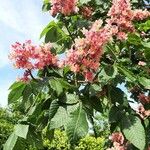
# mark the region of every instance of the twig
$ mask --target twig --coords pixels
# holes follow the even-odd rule
[[[38,81],[32,74],[31,70],[29,68],[28,70],[31,77],[34,81],[38,82]]]
[[[64,23],[67,30],[73,42],[75,43],[75,41],[73,37],[72,33],[71,33],[66,21],[65,16],[64,19]]]

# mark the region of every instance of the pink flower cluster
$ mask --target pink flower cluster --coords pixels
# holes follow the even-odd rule
[[[134,31],[134,27],[131,21],[132,21],[133,15],[133,13],[131,9],[130,1],[128,0],[113,0],[113,4],[108,13],[108,15],[110,18],[106,20],[107,22],[110,27],[114,27],[114,26],[119,30],[113,34],[116,35],[118,39],[123,40],[125,40],[127,37],[126,32],[132,32]]]
[[[77,3],[77,0],[51,0],[52,7],[51,8],[50,12],[52,16],[54,16],[58,14],[56,13],[61,13],[65,15],[70,15],[72,13],[77,12],[77,5],[76,7]]]
[[[101,28],[102,22],[101,20],[96,20],[98,21],[95,21],[90,30],[89,30],[84,29],[83,32],[84,36],[85,34],[85,38],[79,38],[75,40],[75,43],[69,51],[68,50],[66,64],[70,66],[71,70],[74,72],[82,72],[85,77],[85,80],[90,81],[92,81],[94,77],[94,73],[98,70],[99,64],[100,59],[103,53],[103,47],[109,40],[111,36],[111,35],[108,28],[104,27],[105,28]]]
[[[102,21],[98,20],[94,22],[90,30],[83,30],[83,34],[85,35],[85,38],[78,38],[76,39],[74,44],[70,50],[68,51],[67,56],[66,64],[70,66],[71,70],[74,72],[82,72],[82,73],[87,81],[92,81],[94,77],[95,72],[98,70],[99,66],[99,62],[101,57],[103,53],[103,46],[115,35],[118,39],[123,40],[127,39],[127,33],[130,32],[134,32],[135,30],[134,26],[132,21],[136,19],[139,20],[139,18],[142,20],[149,16],[150,16],[148,12],[146,11],[133,10],[131,9],[130,0],[113,0],[113,4],[108,13],[109,18],[106,20],[107,24],[102,28],[101,29]]]
[[[132,21],[135,20],[141,20],[146,18],[150,16],[149,12],[145,10],[144,11],[140,10],[131,10],[130,0],[113,0],[112,5],[108,13],[108,19],[106,20],[107,24],[103,27],[101,27],[103,22],[100,20],[96,20],[93,24],[89,30],[83,29],[84,38],[79,38],[75,39],[75,43],[73,44],[71,49],[67,53],[67,58],[64,64],[70,66],[71,70],[76,73],[81,72],[84,76],[86,81],[93,82],[94,76],[98,69],[100,64],[100,59],[103,53],[103,46],[114,36],[121,40],[125,40],[127,37],[127,33],[135,31]],[[42,46],[36,46],[31,43],[31,41],[27,41],[23,44],[16,42],[12,47],[12,52],[10,57],[14,62],[14,66],[17,68],[21,68],[26,70],[24,74],[24,80],[27,80],[30,74],[29,70],[38,69],[42,69],[46,66],[53,65],[53,66],[60,65],[62,66],[61,61],[58,65],[57,58],[50,52],[51,44],[46,44]],[[51,0],[52,7],[50,11],[53,16],[57,15],[58,12],[64,15],[69,15],[77,11],[77,0]],[[84,6],[83,9],[83,14],[87,18],[91,16],[92,12],[92,8]]]
[[[106,21],[110,27],[110,28],[114,28],[115,27],[116,29],[114,33],[118,39],[123,40],[127,39],[127,33],[130,32],[134,32],[135,30],[134,26],[132,21],[137,20],[142,20],[148,17],[150,17],[150,12],[145,10],[144,11],[140,9],[132,10],[131,7],[130,0],[113,0],[113,4],[108,13],[108,15],[110,18],[106,20]]]
[[[112,133],[112,136],[111,134],[110,139],[113,143],[113,147],[106,150],[126,150],[126,147],[124,145],[124,137],[122,133],[120,132],[114,132],[116,133]]]
[[[14,63],[15,68],[19,69],[23,69],[27,70],[25,71],[23,80],[26,81],[28,80],[28,76],[30,75],[30,71],[36,69],[42,69],[46,66],[52,65],[53,66],[57,66],[57,60],[56,56],[53,55],[50,50],[51,48],[51,44],[49,43],[44,45],[38,46],[33,45],[31,41],[32,40],[29,40],[22,44],[18,42],[12,45],[12,51],[9,56],[9,57]]]
[[[140,66],[145,66],[146,64],[147,63],[143,61],[139,61],[138,64]]]
[[[150,12],[146,10],[136,9],[133,11],[133,20],[142,20],[147,18],[150,17]]]
[[[84,7],[80,8],[80,11],[83,17],[89,19],[91,18],[93,12],[93,8],[89,6],[82,6]]]
[[[145,94],[140,93],[138,97],[140,102],[143,104],[150,104],[150,97],[149,96],[145,96]]]
[[[150,116],[150,110],[145,110],[144,106],[141,104],[138,106],[138,109],[137,114],[143,119],[144,119]]]

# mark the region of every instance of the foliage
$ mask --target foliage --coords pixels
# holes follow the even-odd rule
[[[62,131],[56,130],[55,132],[54,139],[50,144],[50,141],[49,140],[45,140],[44,143],[45,147],[48,147],[48,150],[58,150],[62,149],[66,150],[70,150],[71,149],[70,145],[71,146],[68,142],[68,140],[67,136],[64,131]],[[94,137],[90,136],[86,136],[86,137],[80,140],[78,144],[73,148],[76,150],[86,150],[84,149],[89,150],[102,150],[104,149],[104,145],[105,141],[104,138],[102,138],[98,137],[97,139]]]
[[[6,142],[7,139],[13,131],[14,125],[18,119],[19,118],[20,118],[19,114],[16,115],[16,111],[15,113],[10,112],[10,110],[7,110],[3,108],[1,108],[0,111],[0,145],[1,145],[0,149],[2,149],[2,145]],[[57,150],[64,149],[69,150],[71,145],[69,144],[67,136],[65,131],[55,130],[54,137],[53,141],[51,142],[46,136],[43,129],[43,143],[44,147],[48,149],[49,150]],[[103,148],[104,144],[104,138],[99,138],[97,139],[91,136],[87,136],[87,137],[80,140],[79,144],[77,144],[74,148],[78,150],[87,149],[91,150],[89,149]],[[25,131],[22,131],[26,128],[23,125],[21,126],[15,128],[17,128],[16,135],[12,134],[13,142],[16,138],[18,131],[23,138],[25,135],[24,136]],[[25,146],[21,148],[23,148],[25,147],[30,150],[37,150],[37,148],[36,147],[32,145],[27,145],[29,146],[22,145]],[[27,128],[26,129],[27,131]]]
[[[2,108],[0,108],[0,150],[2,149],[2,145],[6,142],[7,139],[13,131],[13,128],[19,117],[17,114],[12,114],[9,110]]]
[[[52,15],[56,20],[50,22],[42,32],[40,37],[44,37],[45,43],[39,46],[35,46],[30,40],[23,43],[15,43],[12,47],[13,52],[10,54],[10,58],[14,61],[14,65],[19,69],[25,69],[23,78],[19,81],[15,82],[10,88],[8,99],[9,106],[21,112],[22,117],[17,123],[13,132],[4,145],[4,150],[11,150],[19,148],[26,149],[26,145],[31,145],[36,148],[40,149],[44,149],[43,140],[43,132],[52,145],[58,145],[55,147],[65,146],[67,142],[62,142],[60,146],[55,140],[55,129],[62,129],[66,132],[68,140],[72,147],[81,149],[86,146],[87,141],[92,143],[90,149],[96,148],[101,149],[102,138],[93,139],[92,137],[83,139],[88,133],[89,125],[92,125],[94,136],[97,137],[99,133],[95,127],[95,120],[96,114],[101,113],[102,116],[107,118],[112,135],[111,142],[116,144],[106,144],[118,149],[126,149],[132,147],[135,149],[143,150],[148,149],[150,142],[149,138],[150,122],[150,89],[149,85],[150,81],[149,75],[150,59],[150,34],[149,26],[150,12],[139,8],[147,8],[146,4],[141,1],[131,1],[132,9],[129,0],[116,0],[112,1],[102,0],[69,0],[63,5],[55,1],[49,1],[45,0],[43,6],[44,11],[50,11]],[[136,111],[130,106],[133,101],[138,103]],[[81,138],[82,139],[79,145],[75,147]],[[62,61],[63,56],[65,60]]]

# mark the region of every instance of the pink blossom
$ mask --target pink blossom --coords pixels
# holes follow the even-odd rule
[[[113,4],[108,13],[108,15],[110,18],[106,20],[107,22],[110,27],[110,29],[112,28],[117,29],[113,31],[114,35],[116,35],[118,39],[123,40],[125,40],[127,37],[127,32],[133,32],[135,30],[133,24],[132,25],[133,11],[131,9],[130,1],[128,0],[113,0]]]
[[[111,134],[110,138],[112,142],[116,142],[120,144],[123,144],[124,142],[124,137],[122,133],[120,132],[114,132],[116,133],[112,133],[112,136]]]
[[[83,6],[80,11],[81,11],[82,16],[86,18],[90,18],[91,17],[93,12],[93,8],[89,6]]]
[[[133,19],[136,20],[142,20],[147,18],[150,17],[150,12],[146,10],[136,9],[133,11]]]
[[[52,0],[50,1],[52,5],[50,12],[52,16],[54,16],[58,13],[61,13],[65,15],[71,15],[69,14],[73,13],[77,11],[77,5],[76,7],[77,3],[77,0]]]
[[[127,33],[130,32],[134,32],[135,30],[133,23],[134,20],[142,20],[147,18],[150,17],[150,12],[146,10],[137,9],[133,10],[132,10],[130,2],[130,0],[113,0],[112,2],[112,6],[107,14],[109,18],[106,21],[112,31],[113,35],[117,35],[115,36],[120,40],[125,40],[127,37]],[[118,28],[118,32],[117,34],[117,30]],[[114,30],[112,29],[113,27],[114,29]],[[115,29],[116,27],[116,31]]]
[[[143,119],[144,119],[149,116],[150,116],[150,110],[145,110],[144,106],[141,104],[138,106],[138,111],[135,113],[139,114],[139,116]]]
[[[93,77],[93,73],[88,71],[89,72],[85,72],[85,80],[88,81],[93,81],[94,75]]]
[[[12,45],[12,50],[9,56],[9,57],[13,62],[13,66],[14,64],[15,68],[21,69],[25,69],[24,76],[21,80],[28,81],[28,78],[29,74],[28,70],[41,69],[42,69],[46,66],[57,66],[57,57],[50,52],[52,45],[49,43],[40,46],[36,46],[32,44],[31,40],[29,40],[22,44],[18,42]]]
[[[138,64],[140,66],[145,66],[147,64],[143,61],[139,61]]]
[[[150,97],[149,96],[145,96],[145,94],[140,93],[138,97],[138,98],[142,104],[150,103]]]
[[[30,74],[29,70],[25,70],[24,75],[23,73],[23,77],[17,79],[22,82],[27,83],[30,81],[30,76],[29,78]]]
[[[117,34],[117,38],[121,40],[126,40],[127,38],[127,34],[124,32],[118,32]]]
[[[110,139],[113,143],[113,147],[106,150],[126,150],[125,142],[123,134],[120,132],[114,132],[116,133],[112,133],[112,136],[111,134]]]
[[[77,72],[81,71],[84,76],[85,76],[85,80],[91,81],[92,80],[94,75],[98,69],[100,64],[99,63],[101,57],[103,53],[103,46],[108,42],[111,37],[111,33],[109,28],[107,26],[102,28],[101,25],[102,25],[102,21],[100,20],[96,20],[93,24],[89,30],[85,29],[83,29],[83,33],[85,36],[85,38],[79,38],[75,39],[75,43],[72,47],[67,53],[66,65],[70,66],[71,70],[75,72]]]

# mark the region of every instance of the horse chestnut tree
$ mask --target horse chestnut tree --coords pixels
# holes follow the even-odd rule
[[[93,131],[95,131],[93,117],[97,113],[105,114],[109,120],[111,134],[109,138],[111,143],[107,148],[111,150],[124,150],[131,149],[148,150],[150,146],[150,53],[150,22],[149,1],[131,0],[114,0],[110,1],[106,0],[44,0],[42,9],[49,12],[56,20],[50,22],[41,33],[40,38],[44,37],[44,44],[38,45],[33,44],[31,40],[28,40],[23,43],[17,42],[13,44],[9,57],[13,64],[18,69],[23,69],[24,73],[22,77],[11,86],[8,101],[9,105],[17,104],[18,109],[24,114],[24,118],[20,119],[13,132],[4,145],[4,150],[8,150],[25,149],[25,145],[29,143],[35,146],[39,149],[43,149],[42,139],[43,135],[43,130],[48,139],[52,140],[54,135],[54,130],[60,128],[66,131],[69,141],[72,146],[87,134],[89,127],[89,123],[93,125]],[[136,103],[136,109],[133,109],[131,103]]]

